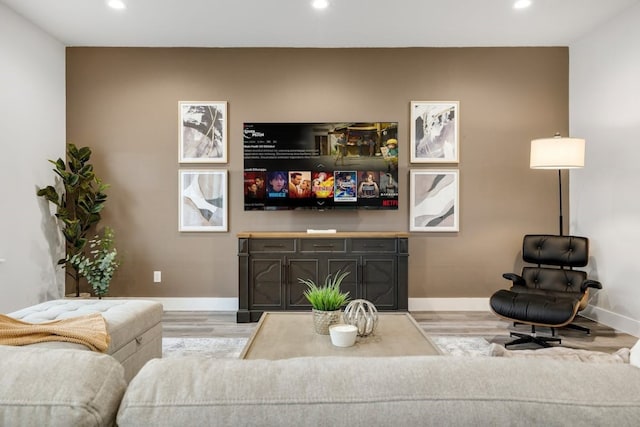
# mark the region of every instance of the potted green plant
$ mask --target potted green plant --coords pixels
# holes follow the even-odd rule
[[[328,335],[330,326],[340,321],[340,310],[350,299],[349,292],[340,292],[340,285],[349,272],[342,272],[339,270],[332,274],[327,274],[323,285],[319,286],[312,280],[299,278],[299,282],[307,286],[304,295],[311,305],[314,322],[314,328],[317,333]]]
[[[75,268],[81,275],[85,277],[92,288],[96,296],[100,299],[108,292],[110,282],[114,274],[120,263],[115,245],[115,232],[109,227],[105,227],[102,237],[97,235],[89,241],[89,254],[88,256],[83,253],[71,256],[67,256],[67,262]]]
[[[66,256],[58,261],[58,265],[63,265],[66,269],[66,274],[72,278],[76,295],[80,297],[80,280],[83,275],[70,261],[73,257],[83,255],[87,241],[87,236],[91,228],[101,220],[101,212],[108,197],[104,192],[109,186],[96,177],[92,165],[88,163],[92,152],[89,147],[78,148],[73,144],[68,144],[67,151],[67,163],[59,157],[56,161],[50,160],[48,161],[56,166],[53,170],[60,178],[63,188],[59,190],[53,186],[48,186],[37,191],[37,195],[45,198],[58,207],[55,215],[58,219],[65,241]]]

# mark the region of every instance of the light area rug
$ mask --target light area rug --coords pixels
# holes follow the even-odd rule
[[[436,344],[445,355],[456,356],[470,357],[489,356],[491,344],[482,337],[441,336],[430,336],[431,340]]]
[[[248,340],[247,338],[163,338],[163,357],[193,356],[195,355],[214,358],[238,358]],[[489,356],[490,343],[480,337],[440,336],[431,336],[432,341],[436,344],[445,355],[470,357],[485,356]]]
[[[247,338],[235,338],[218,337],[214,338],[163,338],[162,343],[162,347],[163,358],[183,356],[202,356],[214,358],[238,358],[248,340]]]

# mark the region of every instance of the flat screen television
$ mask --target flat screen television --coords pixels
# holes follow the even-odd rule
[[[282,210],[305,209],[327,210],[347,209],[398,210],[398,161],[397,122],[374,122],[360,123],[347,122],[343,123],[243,123],[244,178],[244,210]]]

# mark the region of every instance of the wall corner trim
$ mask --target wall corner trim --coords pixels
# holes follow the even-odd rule
[[[640,321],[628,317],[593,305],[588,305],[584,310],[579,313],[582,316],[586,318],[608,326],[614,329],[631,335],[636,337],[640,337]]]

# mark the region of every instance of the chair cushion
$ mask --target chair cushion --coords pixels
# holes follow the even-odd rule
[[[509,290],[516,293],[520,293],[542,295],[553,298],[564,298],[575,299],[579,300],[583,298],[584,294],[580,292],[569,292],[554,290],[544,289],[532,288],[521,286],[512,286]]]
[[[558,327],[564,326],[572,321],[578,309],[580,300],[575,298],[568,297],[564,298],[530,293],[520,293],[507,290],[499,290],[490,297],[490,305],[493,311],[504,318],[539,325]]]
[[[583,282],[587,279],[586,272],[574,270],[566,270],[555,268],[524,267],[522,271],[522,276],[525,281],[527,288],[557,291],[562,292],[575,292],[580,293]]]
[[[572,267],[581,267],[586,266],[588,262],[589,242],[587,238],[576,236],[540,235],[525,235],[523,241],[523,247],[522,252],[524,260],[529,263]]]

